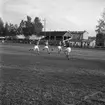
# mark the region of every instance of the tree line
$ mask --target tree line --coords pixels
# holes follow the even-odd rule
[[[25,21],[26,20],[21,20],[21,21],[19,25],[15,24],[9,23],[6,22],[5,24],[1,18],[0,19],[0,36],[13,36],[23,34],[26,36],[29,36],[33,34],[39,35],[43,28],[43,23],[42,25],[41,21],[39,17],[35,17],[35,18],[32,22],[32,18],[29,16],[27,16],[27,20]]]
[[[23,34],[26,36],[33,35],[31,34],[35,34],[40,35],[38,34],[42,31],[43,27],[43,24],[41,22],[39,17],[35,17],[35,18],[32,22],[32,18],[29,16],[27,16],[27,20],[25,21],[26,20],[21,20],[20,25],[19,23],[19,27],[17,24],[7,23],[8,22],[4,23],[2,19],[0,17],[0,36],[12,36],[16,35]],[[95,36],[100,38],[100,36],[102,40],[103,39],[105,38],[105,8],[101,16],[102,17],[98,20],[98,24],[96,26],[96,30],[95,30],[97,34],[97,35]]]

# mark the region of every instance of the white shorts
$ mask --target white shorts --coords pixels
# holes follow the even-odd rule
[[[62,50],[62,47],[60,46],[57,47],[59,48],[57,49]]]
[[[67,47],[66,50],[69,54],[71,52],[71,48],[69,47]]]
[[[47,46],[43,47],[46,49],[49,49],[49,47]]]
[[[34,48],[34,50],[38,50],[39,52],[39,49],[38,45],[35,45]]]

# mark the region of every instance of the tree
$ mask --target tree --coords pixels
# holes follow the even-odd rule
[[[102,33],[98,33],[96,36],[96,45],[99,46],[104,46],[104,37],[105,35]]]
[[[20,24],[20,28],[22,32],[25,36],[29,36],[33,34],[33,25],[31,21],[31,17],[29,16],[27,16],[27,20],[25,21],[22,20]]]
[[[15,25],[10,23],[8,27],[9,36],[15,36],[17,33],[17,31],[18,27],[16,23]]]
[[[98,22],[98,25],[96,27],[96,33],[97,31],[96,40],[96,45],[99,46],[104,46],[105,44],[105,40],[104,42],[105,38],[105,8],[101,16],[101,17]]]
[[[33,25],[31,21],[31,17],[29,16],[27,16],[26,27],[27,32],[26,30],[27,34],[28,35],[32,35],[33,33]]]
[[[0,18],[0,36],[3,36],[4,26],[3,20]]]
[[[23,29],[26,27],[25,22],[24,20],[21,20],[20,24],[17,30],[17,34],[23,34]]]
[[[34,21],[33,25],[34,23],[34,34],[40,35],[38,34],[41,32],[43,28],[43,26],[39,18],[40,17],[35,17]]]
[[[99,33],[104,33],[105,31],[105,8],[104,10],[101,17],[98,21],[98,25],[96,27],[96,32]]]
[[[30,23],[31,23],[31,19],[32,20],[30,16],[27,16],[27,22]]]
[[[6,21],[4,28],[4,36],[8,36],[9,34],[9,25]]]
[[[30,16],[27,16],[27,20],[26,21],[22,20],[20,23],[19,27],[18,28],[18,33],[20,34],[24,34],[25,36],[29,36],[33,34],[37,34],[38,35],[42,30],[43,26],[41,22],[40,21],[39,17],[36,17],[32,23],[31,19],[32,20]]]

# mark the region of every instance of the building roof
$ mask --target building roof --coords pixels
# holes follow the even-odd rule
[[[5,39],[5,37],[1,36],[0,35],[0,39]]]
[[[16,35],[16,38],[19,39],[25,39],[25,36],[23,35]]]
[[[44,32],[44,31],[40,33],[40,35],[49,36],[62,36],[69,32],[69,33],[73,35],[76,34],[80,35],[86,32],[87,31],[48,31]]]
[[[88,37],[88,39],[87,40],[83,40],[83,42],[85,42],[89,43],[95,41],[96,41],[96,37]]]
[[[71,37],[72,35],[70,31],[67,32],[62,36]]]
[[[96,37],[89,37],[88,40],[91,41],[96,40]]]
[[[39,40],[44,38],[44,36],[42,36],[33,35],[29,36],[29,39],[32,40]]]
[[[68,31],[48,31],[44,32],[41,32],[40,35],[49,36],[62,36]]]

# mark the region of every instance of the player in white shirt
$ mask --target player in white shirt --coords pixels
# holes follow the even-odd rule
[[[3,38],[2,43],[4,43],[5,42]]]
[[[47,50],[48,54],[50,54],[49,48],[48,39],[45,43],[45,45],[43,50]]]
[[[36,45],[34,47],[34,51],[37,51],[38,55],[39,53],[39,40],[38,40]]]
[[[66,46],[66,47],[65,51],[64,51],[68,60],[69,60],[70,56],[71,49],[69,41],[67,41]]]
[[[28,51],[34,50],[32,51],[37,51],[38,55],[40,50],[39,49],[39,41],[41,40],[39,40],[35,43],[37,44],[33,47],[35,48],[33,48]]]
[[[58,47],[58,53],[59,55],[62,50],[62,45],[61,47],[62,44],[60,40]]]

